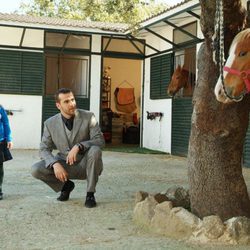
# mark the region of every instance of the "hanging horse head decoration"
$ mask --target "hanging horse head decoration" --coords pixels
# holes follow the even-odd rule
[[[167,91],[168,95],[174,97],[177,92],[182,88],[188,89],[192,88],[190,80],[190,72],[179,65],[178,65],[174,72],[172,76],[171,81],[168,86]]]
[[[230,103],[234,101],[238,102],[242,100],[245,94],[250,93],[250,29],[246,29],[237,34],[232,43],[229,52],[229,56],[223,68],[223,72],[220,76],[215,87],[215,94],[218,101],[225,103]]]

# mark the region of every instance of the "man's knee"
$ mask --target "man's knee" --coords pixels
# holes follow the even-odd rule
[[[40,179],[42,174],[42,169],[46,168],[45,167],[45,163],[44,161],[40,161],[32,165],[31,169],[31,173],[34,178]]]
[[[102,157],[102,152],[100,148],[101,147],[95,146],[91,146],[88,151],[88,157],[89,157],[95,160],[100,160]]]

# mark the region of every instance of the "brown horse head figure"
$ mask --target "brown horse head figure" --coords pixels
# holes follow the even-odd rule
[[[185,69],[179,65],[178,65],[172,76],[170,84],[168,85],[167,92],[169,95],[173,97],[181,88],[186,88],[190,85],[188,81],[189,81],[189,71]]]
[[[242,100],[244,95],[250,92],[250,28],[244,30],[237,34],[237,35],[232,42],[231,47],[230,45],[229,55],[223,69],[223,80],[221,76],[219,77],[214,90],[217,100],[223,103],[230,103],[234,101],[236,102]]]

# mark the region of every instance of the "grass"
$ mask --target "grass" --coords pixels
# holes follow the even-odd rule
[[[128,153],[132,153],[149,154],[168,154],[166,153],[161,151],[146,149],[148,148],[140,148],[139,146],[131,145],[110,145],[106,144],[106,145],[103,149],[103,151],[121,152]]]

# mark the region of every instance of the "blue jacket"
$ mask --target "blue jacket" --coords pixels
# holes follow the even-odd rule
[[[2,106],[0,104],[0,141],[6,140],[8,142],[12,141],[11,132],[9,122],[8,116],[7,116],[6,112]]]

